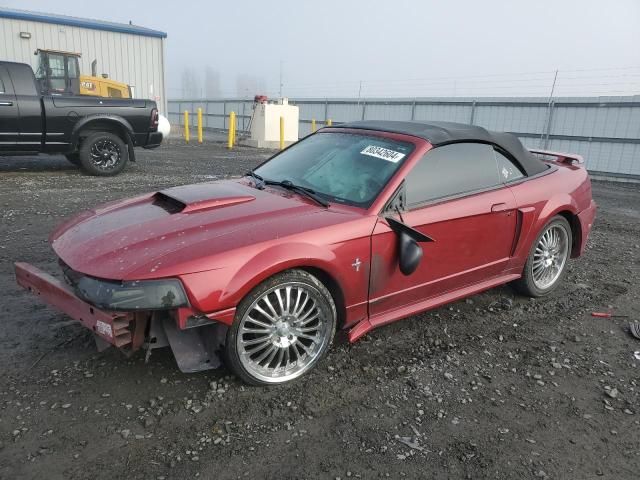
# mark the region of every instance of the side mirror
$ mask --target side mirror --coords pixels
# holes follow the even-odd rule
[[[398,245],[399,268],[402,273],[408,276],[415,272],[421,261],[423,254],[423,249],[417,242],[433,242],[433,239],[412,228],[407,225],[396,220],[390,217],[384,217],[389,224],[390,228],[397,234],[399,240]]]
[[[423,255],[423,251],[416,241],[410,237],[407,233],[401,232],[399,235],[399,268],[402,273],[407,276],[415,272],[415,271],[419,265]]]

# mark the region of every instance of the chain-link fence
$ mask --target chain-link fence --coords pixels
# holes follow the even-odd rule
[[[512,132],[518,136],[526,146],[582,154],[588,169],[594,173],[624,179],[640,179],[640,96],[619,96],[615,97],[556,98],[552,100],[541,98],[476,98],[377,99],[373,100],[341,99],[289,99],[289,103],[300,107],[300,138],[310,133],[312,120],[316,120],[319,129],[330,119],[335,124],[349,121],[370,119],[387,120],[447,121],[475,124],[492,130]],[[239,132],[249,130],[253,105],[253,100],[229,99],[211,100],[169,100],[169,118],[172,125],[182,125],[184,110],[195,116],[198,108],[202,108],[204,128],[227,130],[229,112],[236,112]]]

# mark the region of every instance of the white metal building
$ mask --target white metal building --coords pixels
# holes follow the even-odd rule
[[[0,60],[28,63],[36,70],[37,64],[36,49],[47,49],[81,53],[80,66],[81,74],[90,75],[92,60],[97,60],[97,74],[106,73],[111,79],[133,85],[136,98],[149,98],[156,101],[162,113],[167,112],[165,81],[165,44],[167,33],[130,24],[124,24],[52,14],[39,13],[0,7]]]

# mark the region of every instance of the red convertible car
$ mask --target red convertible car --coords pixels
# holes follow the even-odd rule
[[[101,206],[70,219],[51,234],[51,242],[64,274],[64,282],[24,263],[16,263],[17,282],[92,330],[100,349],[113,345],[128,353],[170,345],[182,372],[219,367],[221,357],[242,380],[254,384],[277,384],[292,380],[311,370],[329,349],[337,328],[346,330],[351,343],[375,328],[508,282],[524,294],[537,297],[551,293],[561,282],[569,259],[582,255],[596,213],[589,177],[578,155],[526,150],[515,136],[464,124],[378,121],[363,121],[325,128],[282,151],[242,178],[176,187]]]

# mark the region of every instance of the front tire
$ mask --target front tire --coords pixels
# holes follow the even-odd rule
[[[119,137],[111,133],[105,132],[97,132],[90,135],[83,140],[80,147],[79,152],[80,165],[85,172],[91,175],[98,176],[113,176],[118,174],[123,171],[128,160],[128,148],[124,141]]]
[[[238,377],[248,384],[257,385],[283,384],[298,378],[315,367],[329,349],[335,333],[337,320],[335,303],[329,291],[317,278],[303,270],[290,270],[271,277],[258,286],[243,299],[236,311],[236,317],[227,334],[225,349],[225,357],[228,365]]]
[[[555,216],[545,226],[537,237],[533,244],[523,271],[523,276],[512,284],[519,292],[532,297],[539,297],[547,295],[557,288],[566,274],[566,267],[570,254],[572,242],[572,231],[568,222],[563,216]]]

